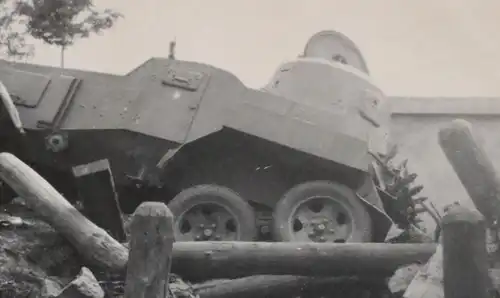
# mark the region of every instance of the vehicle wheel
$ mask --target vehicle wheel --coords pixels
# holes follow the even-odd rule
[[[174,231],[176,241],[251,241],[255,240],[256,234],[256,222],[254,210],[244,199],[230,189],[224,187],[213,185],[199,185],[187,189],[179,193],[168,205],[174,216]]]
[[[311,181],[296,186],[291,189],[280,199],[275,208],[273,218],[273,229],[274,235],[279,241],[294,242],[332,242],[336,243],[353,242],[368,242],[372,240],[372,223],[369,213],[351,189],[343,185],[327,181]]]

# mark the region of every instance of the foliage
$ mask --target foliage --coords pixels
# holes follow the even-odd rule
[[[33,46],[28,44],[26,41],[27,30],[26,29],[26,22],[25,18],[18,14],[9,0],[0,1],[0,51],[12,57],[23,57],[31,55],[33,52]]]
[[[427,197],[420,197],[416,196],[423,190],[423,185],[414,185],[418,174],[410,172],[407,166],[408,159],[394,165],[394,159],[398,152],[397,146],[393,146],[388,154],[372,154],[376,161],[377,172],[375,182],[379,188],[385,211],[388,215],[402,232],[401,234],[389,241],[394,243],[407,242],[433,242],[439,233],[440,215],[432,204],[426,205]],[[433,218],[437,224],[434,237],[428,234],[424,226],[420,225],[423,221],[418,217],[421,212],[425,212]]]
[[[77,39],[87,38],[92,34],[97,34],[111,28],[114,24],[122,15],[110,9],[98,10],[93,4],[93,0],[0,0],[0,10],[1,15],[0,20],[0,46],[10,56],[22,57],[33,53],[33,48],[28,45],[25,38],[29,36],[42,41],[47,44],[65,47],[72,46]]]
[[[422,221],[418,216],[420,212],[424,211],[428,213],[438,222],[438,214],[431,208],[426,205],[427,197],[416,197],[423,190],[423,186],[414,184],[417,177],[417,173],[410,173],[407,164],[408,160],[405,160],[395,166],[393,161],[398,152],[397,146],[394,146],[387,155],[378,154],[375,158],[380,166],[382,181],[378,181],[379,187],[383,184],[384,191],[391,199],[385,200],[384,204],[387,210],[388,214],[401,229],[407,230],[414,226],[419,228]]]

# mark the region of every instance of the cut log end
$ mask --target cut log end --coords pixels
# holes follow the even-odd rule
[[[140,204],[136,210],[133,215],[134,218],[139,217],[162,217],[173,218],[173,215],[169,209],[164,203],[160,202],[144,202]]]
[[[467,129],[471,129],[472,127],[471,123],[468,121],[464,119],[455,119],[451,121],[450,127],[456,128]]]
[[[454,120],[444,127],[440,129],[438,133],[438,137],[440,144],[445,144],[449,142],[450,141],[449,139],[451,135],[456,134],[464,134],[471,135],[472,129],[472,124],[469,122],[465,120],[461,119],[454,119]]]
[[[445,126],[440,130],[440,134],[445,132],[460,131],[471,131],[472,129],[472,125],[470,122],[463,119],[455,119],[451,121]]]
[[[168,281],[169,272],[171,267],[171,257],[174,239],[172,227],[173,223],[172,219],[173,215],[164,203],[156,202],[144,202],[138,207],[134,213],[131,225],[131,231],[130,252],[128,264],[125,291],[125,298],[146,297],[165,297],[165,285]]]
[[[442,220],[442,224],[443,226],[451,224],[462,223],[469,223],[473,224],[480,223],[485,221],[485,217],[479,212],[475,210],[470,210],[462,206],[452,206]]]

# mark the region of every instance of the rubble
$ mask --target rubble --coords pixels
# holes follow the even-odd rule
[[[0,291],[3,297],[26,297],[31,293],[53,293],[61,289],[66,284],[71,281],[81,267],[81,262],[79,256],[67,241],[57,233],[51,226],[37,218],[35,213],[24,206],[13,203],[2,207],[2,216],[16,216],[22,218],[25,225],[24,227],[10,226],[0,228],[0,241]]]
[[[104,298],[105,294],[103,290],[94,276],[91,271],[87,268],[83,266],[78,276],[74,280],[64,287],[61,291],[57,296],[57,298]]]
[[[12,203],[4,206],[0,212],[0,217],[14,217],[23,218],[24,227],[11,226],[0,228],[0,287],[0,297],[5,298],[16,297],[52,297],[67,298],[88,297],[97,298],[118,296],[123,294],[124,279],[120,276],[116,277],[98,270],[93,271],[85,266],[84,262],[72,245],[53,228],[41,219],[18,199]],[[194,289],[177,276],[172,276],[170,290],[174,297],[196,297]]]
[[[423,269],[423,265],[415,264],[409,264],[411,265],[400,267],[395,271],[393,276],[389,279],[388,283],[388,287],[390,291],[396,295],[402,295],[406,290],[419,271]]]

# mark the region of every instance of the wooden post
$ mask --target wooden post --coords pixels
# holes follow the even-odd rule
[[[76,179],[79,195],[83,199],[84,211],[84,215],[88,217],[91,221],[107,231],[114,238],[120,242],[125,242],[126,238],[123,225],[122,213],[120,207],[116,191],[115,190],[113,176],[108,159],[104,159],[87,164],[77,166],[72,168],[73,174]]]
[[[156,202],[144,202],[138,207],[134,213],[130,228],[131,234],[130,248],[125,289],[125,298],[165,298],[168,294],[168,280],[171,264],[171,257],[174,239],[173,228],[173,215],[164,203]]]
[[[444,217],[442,221],[443,233],[443,265],[444,293],[446,298],[490,298],[489,290],[492,288],[488,270],[488,261],[486,247],[486,227],[484,218],[478,211],[471,211],[459,206],[452,208]]]
[[[470,123],[464,120],[457,119],[439,131],[439,143],[447,158],[477,209],[485,216],[490,228],[500,216],[500,180],[493,166],[493,164],[486,154],[477,135],[474,132]]]

